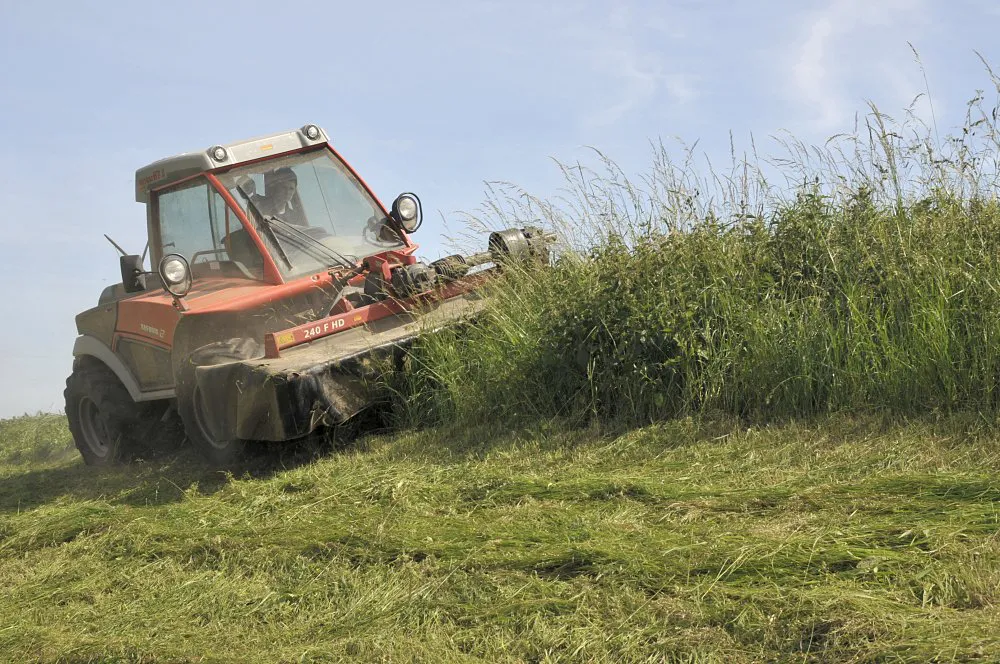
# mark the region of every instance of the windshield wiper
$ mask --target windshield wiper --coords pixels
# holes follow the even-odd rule
[[[263,221],[268,230],[268,234],[281,255],[289,270],[294,269],[282,246],[278,241],[271,224],[276,222],[283,228],[292,232],[297,236],[305,239],[334,259],[340,266],[352,268],[356,262],[351,260],[288,222],[274,215],[265,215],[254,202],[252,197],[242,184],[237,184],[236,188],[247,203],[248,207],[253,209],[255,216]]]
[[[248,207],[248,213],[251,207],[255,215],[246,215],[253,225],[254,217],[263,221],[262,227],[266,228],[268,238],[274,245],[277,251],[289,270],[293,270],[293,266],[284,249],[284,248],[278,240],[270,223],[262,213],[254,202],[249,192],[248,193],[242,184],[237,184],[236,188],[247,203]]]
[[[293,270],[293,266],[284,249],[271,226],[271,222],[266,218],[262,217],[264,222],[262,225],[267,231],[268,237],[274,245],[277,251],[289,270]]]
[[[294,225],[274,215],[267,215],[263,218],[270,223],[277,222],[281,227],[289,231],[311,243],[316,247],[326,253],[328,257],[332,257],[340,266],[350,268],[354,267],[356,261],[352,261],[347,257],[328,246],[319,240],[301,230]]]

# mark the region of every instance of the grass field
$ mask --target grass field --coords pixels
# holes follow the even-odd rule
[[[1000,661],[1000,388],[1000,125],[1000,77],[994,106],[978,93],[960,130],[944,140],[914,119],[896,124],[873,108],[858,131],[815,149],[789,143],[789,156],[768,164],[734,155],[731,173],[702,175],[658,148],[651,173],[636,182],[598,155],[600,173],[566,165],[567,191],[554,204],[505,186],[494,189],[473,228],[520,226],[532,219],[561,233],[560,257],[545,269],[505,270],[477,324],[423,338],[385,387],[395,430],[355,442],[264,450],[228,474],[209,470],[183,449],[114,469],[94,470],[80,464],[61,416],[44,415],[0,421],[0,653],[10,661],[219,661],[246,662],[392,661],[907,662]]]
[[[37,416],[0,422],[0,651],[8,661],[125,662],[162,661],[668,661],[673,662],[1000,661],[1000,546],[998,542],[1000,441],[980,418],[959,416],[894,423],[840,416],[804,423],[749,428],[732,420],[681,420],[619,433],[540,426],[519,431],[435,429],[389,437],[369,437],[346,447],[260,452],[233,475],[209,471],[185,451],[107,471],[82,466],[60,416]]]

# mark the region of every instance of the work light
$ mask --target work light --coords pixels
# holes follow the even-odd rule
[[[418,229],[422,222],[421,207],[420,202],[416,195],[411,193],[404,193],[397,197],[392,206],[392,215],[407,233],[412,233]]]
[[[188,262],[184,257],[178,254],[168,254],[161,259],[158,269],[159,275],[167,292],[176,297],[183,297],[191,288],[191,277]]]

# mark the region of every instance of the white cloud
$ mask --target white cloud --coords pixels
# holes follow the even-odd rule
[[[833,17],[829,10],[815,17],[808,29],[808,36],[800,48],[798,60],[793,67],[793,79],[802,101],[814,107],[817,114],[814,121],[818,126],[826,128],[837,125],[843,118],[845,104],[831,74],[828,52],[831,36],[834,30]]]
[[[644,16],[637,18],[629,5],[617,5],[605,20],[586,31],[577,33],[576,38],[587,46],[580,51],[595,77],[595,86],[601,86],[598,100],[603,99],[586,110],[580,120],[581,127],[589,130],[622,122],[635,110],[658,101],[676,106],[693,101],[698,96],[693,76],[670,66],[664,42],[677,42],[683,39],[684,32],[679,20],[664,17],[662,12],[657,13],[653,22]]]
[[[863,110],[864,99],[852,95],[851,88],[861,81],[866,89],[889,93],[893,106],[908,105],[923,88],[919,72],[907,42],[916,41],[928,20],[928,7],[925,0],[832,0],[821,10],[811,13],[804,19],[798,32],[804,35],[794,48],[791,62],[785,61],[784,66],[790,66],[790,96],[805,112],[805,124],[809,129],[820,132],[847,130],[855,111]]]
[[[619,121],[633,109],[651,100],[656,94],[661,84],[662,73],[656,62],[642,62],[642,56],[633,49],[626,47],[613,50],[606,48],[599,49],[600,62],[597,66],[601,73],[610,78],[611,86],[609,98],[610,105],[604,105],[590,112],[584,117],[582,124],[588,128],[610,125]]]

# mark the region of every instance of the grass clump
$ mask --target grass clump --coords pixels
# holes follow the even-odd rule
[[[712,410],[748,417],[802,417],[828,411],[874,409],[905,413],[933,410],[996,411],[1000,355],[994,351],[1000,338],[1000,265],[1000,207],[994,201],[972,208],[921,202],[901,210],[881,209],[863,198],[845,209],[816,194],[804,195],[769,219],[729,227],[707,222],[686,232],[650,237],[633,246],[613,236],[583,260],[565,260],[548,272],[514,275],[497,287],[493,303],[480,325],[457,342],[429,343],[416,368],[432,379],[431,411],[470,418],[503,418],[528,413],[540,417],[593,415],[632,423]],[[895,227],[904,222],[908,240],[901,243]]]
[[[951,142],[947,157],[913,132],[913,121],[896,127],[874,109],[865,128],[871,138],[866,148],[856,137],[841,138],[816,155],[802,149],[797,159],[752,166],[744,160],[729,178],[699,178],[689,165],[674,166],[661,150],[652,173],[636,184],[607,162],[604,174],[567,169],[571,195],[560,206],[498,190],[486,224],[516,227],[528,215],[541,216],[567,239],[553,269],[512,271],[492,289],[492,303],[478,325],[458,339],[427,339],[415,355],[400,401],[411,421],[565,419],[644,423],[678,415],[717,412],[755,419],[784,419],[837,411],[875,411],[910,414],[927,411],[996,413],[1000,370],[1000,205],[995,198],[996,174],[987,170],[1000,153],[990,114],[974,116],[975,99],[961,137]],[[804,182],[787,195],[771,186],[764,173]]]
[[[63,460],[76,456],[76,449],[69,434],[67,422],[62,414],[36,414],[0,420],[0,464],[14,466],[29,466],[55,460]]]

